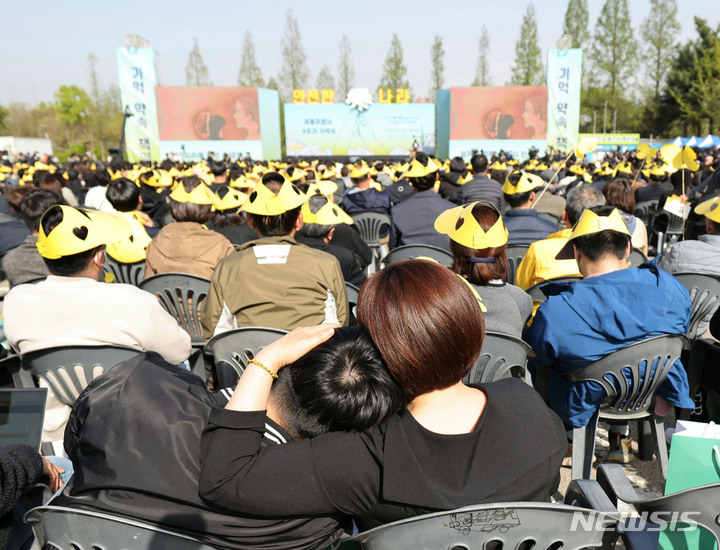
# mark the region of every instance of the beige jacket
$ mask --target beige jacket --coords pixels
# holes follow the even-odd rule
[[[222,260],[216,268],[202,315],[202,325],[205,338],[236,328],[246,326],[261,326],[291,330],[297,327],[337,322],[345,326],[348,322],[349,310],[345,284],[338,260],[331,255],[298,243],[289,236],[263,238],[243,244],[237,252]]]
[[[206,229],[198,223],[190,222],[174,222],[162,228],[147,247],[145,278],[159,273],[176,272],[191,274],[206,278],[211,278],[216,266],[221,259],[234,252],[234,248],[226,237],[214,231]]]

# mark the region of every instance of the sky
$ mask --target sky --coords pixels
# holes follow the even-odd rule
[[[397,33],[403,47],[410,85],[415,96],[427,96],[430,85],[430,49],[436,32],[443,40],[445,52],[445,87],[470,85],[475,75],[480,31],[484,24],[489,32],[492,85],[503,85],[509,80],[522,18],[529,3],[525,0],[433,0],[398,1],[386,0],[364,0],[360,2],[305,0],[294,2],[275,0],[196,1],[178,0],[169,3],[149,0],[5,1],[1,4],[3,54],[0,59],[0,104],[18,101],[30,104],[51,100],[59,85],[76,84],[88,89],[87,55],[95,54],[100,85],[104,87],[118,83],[115,49],[124,46],[128,32],[144,37],[157,52],[156,60],[159,83],[166,86],[185,85],[185,68],[194,37],[198,38],[200,50],[214,86],[236,86],[244,35],[250,29],[255,42],[257,60],[266,80],[281,73],[281,44],[286,14],[290,8],[297,20],[310,71],[309,88],[314,88],[319,69],[326,63],[337,80],[339,42],[344,33],[350,38],[356,87],[377,88],[393,33]],[[568,0],[535,1],[540,45],[544,53],[559,40]],[[677,39],[682,43],[695,38],[694,15],[706,18],[714,29],[720,21],[720,0],[680,0],[678,18],[682,28]],[[640,37],[638,28],[650,9],[650,0],[629,0],[632,26]],[[589,2],[591,29],[596,22],[603,3],[599,0]]]

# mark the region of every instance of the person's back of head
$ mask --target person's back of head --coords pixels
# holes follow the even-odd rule
[[[528,203],[534,190],[529,191],[509,194],[510,193],[503,193],[504,199],[507,202],[511,209],[515,209]],[[513,186],[518,184],[523,175],[523,171],[515,170],[510,173],[507,177],[507,179]]]
[[[252,212],[248,209],[253,203],[258,195],[257,189],[251,193],[248,200],[243,207],[247,214],[247,218],[251,226],[262,236],[284,236],[293,234],[300,214],[300,206],[294,207],[275,215],[262,215]],[[261,183],[277,197],[284,185],[291,185],[299,195],[305,196],[298,189],[277,172],[267,172],[262,176]]]
[[[327,225],[315,223],[304,223],[300,231],[302,235],[309,238],[324,239],[336,225]],[[320,194],[315,194],[309,198],[307,204],[309,209],[312,214],[316,214],[320,209],[328,203],[328,199],[324,196]]]
[[[433,188],[437,178],[437,170],[434,171],[426,175],[419,177],[409,177],[408,179],[414,188],[419,192],[428,190]],[[418,152],[415,156],[414,160],[420,163],[422,166],[427,168],[429,163],[432,162],[427,154],[422,152]]]
[[[7,202],[13,212],[19,214],[20,210],[20,205],[25,196],[35,189],[34,185],[27,185],[23,186],[15,186],[5,190],[4,194]]]
[[[405,406],[405,397],[402,389],[388,371],[378,350],[363,326],[337,328],[332,338],[315,348],[291,365],[281,370],[272,388],[271,401],[281,417],[281,424],[294,439],[311,438],[329,431],[361,431],[373,427],[399,411]]]
[[[108,186],[106,193],[106,198],[115,209],[120,212],[128,212],[135,211],[140,203],[140,190],[136,184],[127,178],[120,178],[112,181]]]
[[[595,262],[604,258],[608,257],[619,260],[625,259],[631,237],[628,233],[624,233],[610,229],[608,229],[589,234],[576,237],[571,241],[577,250],[591,261]],[[607,217],[617,208],[607,205],[588,208],[600,217]]]
[[[478,174],[485,173],[488,168],[488,161],[487,157],[483,154],[475,154],[471,159],[471,164],[472,170],[474,174]]]
[[[60,176],[56,174],[48,173],[40,180],[38,187],[41,189],[46,189],[57,193],[62,195],[62,190],[64,186]]]
[[[35,233],[39,232],[40,220],[43,214],[52,206],[66,203],[62,196],[54,191],[46,189],[34,189],[27,194],[21,201],[19,209],[19,214],[31,232]]]
[[[218,162],[208,162],[208,166],[212,174],[216,177],[226,175],[227,169],[224,163]]]
[[[168,204],[169,211],[173,218],[178,222],[193,222],[203,224],[210,220],[212,213],[212,204],[197,204],[193,202],[180,202],[173,199],[171,194]],[[201,179],[195,176],[186,176],[179,179],[179,185],[182,185],[186,193],[190,193],[199,186],[204,184]]]
[[[630,214],[634,214],[635,210],[636,202],[631,180],[624,178],[615,178],[610,181],[603,187],[602,192],[606,200],[607,205],[616,207],[623,212]]]
[[[569,191],[566,200],[566,204],[565,211],[568,221],[571,226],[577,223],[584,210],[592,207],[605,205],[605,198],[601,191],[593,184],[581,184]]]
[[[105,245],[78,252],[79,253],[65,255],[58,258],[48,258],[43,255],[43,259],[51,275],[64,276],[68,277],[77,275],[86,270],[100,248],[103,249]],[[42,216],[39,225],[45,235],[50,235],[51,232],[63,222],[64,216],[63,210],[59,207],[50,207]]]

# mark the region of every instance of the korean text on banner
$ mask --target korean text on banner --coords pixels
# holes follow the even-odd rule
[[[125,133],[125,143],[127,158],[132,162],[143,160],[159,161],[159,138],[155,88],[157,84],[154,55],[154,51],[150,48],[117,48],[117,57],[122,106],[124,112],[126,108],[131,116],[126,120]]]
[[[582,49],[571,49],[569,50],[549,50],[547,63],[548,108],[547,145],[565,153],[573,149],[579,140],[579,124],[582,74]]]

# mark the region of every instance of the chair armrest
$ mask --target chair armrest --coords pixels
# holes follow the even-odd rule
[[[596,480],[575,479],[571,482],[568,488],[564,502],[566,504],[586,508],[605,513],[615,518],[619,519],[619,513],[616,507],[611,501],[606,493]]]
[[[641,501],[624,472],[622,466],[618,464],[600,464],[597,469],[597,481],[600,486],[607,495],[612,503],[617,506],[619,500],[629,504],[634,504]]]

